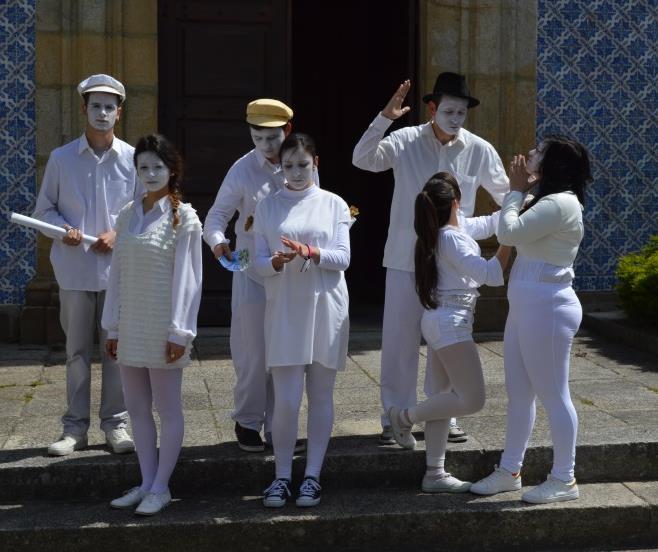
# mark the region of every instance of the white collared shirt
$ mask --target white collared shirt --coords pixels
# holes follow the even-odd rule
[[[379,114],[367,129],[354,149],[353,164],[359,168],[375,172],[393,169],[395,182],[387,241],[385,248],[383,265],[389,268],[414,272],[414,251],[416,236],[414,229],[414,200],[431,176],[440,171],[446,171],[454,175],[461,189],[461,215],[468,217],[473,215],[477,188],[482,185],[499,205],[509,188],[509,181],[497,152],[490,143],[462,128],[451,142],[443,145],[435,137],[431,123],[403,128],[393,132],[384,139],[384,134],[393,121]]]
[[[227,226],[237,210],[240,214],[235,224],[236,242],[235,250],[248,248],[251,259],[255,258],[253,219],[257,203],[265,197],[283,188],[285,181],[280,165],[274,165],[265,158],[260,151],[253,149],[235,162],[228,171],[220,187],[213,205],[210,209],[204,222],[203,239],[212,248],[221,243],[230,243],[225,234]],[[255,270],[253,264],[245,271],[249,277],[262,285],[263,279]],[[315,181],[319,186],[318,171],[314,171]]]
[[[176,245],[172,286],[171,321],[168,340],[185,347],[197,334],[197,315],[201,298],[202,280],[201,229],[197,231],[189,231],[176,236]],[[156,202],[151,210],[144,214],[142,201],[143,197],[135,201],[127,230],[134,235],[142,234],[151,230],[159,223],[163,216],[168,215],[171,210],[171,204],[167,195]],[[113,268],[117,265],[112,265],[105,300],[101,326],[108,331],[108,339],[118,339],[120,293],[120,271]],[[145,279],[149,277],[148,273],[144,275]]]
[[[84,135],[52,151],[48,161],[32,217],[60,227],[67,225],[80,229],[83,233],[96,236],[113,229],[120,209],[135,197],[141,188],[137,183],[133,159],[134,148],[115,136],[111,146],[99,159],[90,147]],[[72,290],[99,291],[107,288],[111,253],[96,253],[86,245],[67,246],[57,237],[44,232],[46,236],[53,238],[50,257],[57,282],[62,289]]]

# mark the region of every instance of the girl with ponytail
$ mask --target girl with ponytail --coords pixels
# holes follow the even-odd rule
[[[108,332],[106,351],[113,358],[118,359],[126,407],[130,416],[142,479],[140,484],[111,502],[112,508],[135,509],[135,513],[142,515],[155,515],[171,501],[168,483],[178,458],[182,443],[184,426],[181,399],[182,371],[190,362],[189,352],[196,333],[196,322],[201,296],[202,263],[201,258],[201,224],[193,207],[181,201],[182,158],[173,145],[164,136],[153,134],[140,138],[135,149],[134,161],[138,176],[147,192],[141,199],[126,205],[117,218],[116,229],[117,235],[102,321],[102,325]],[[152,401],[158,411],[161,423],[160,446],[158,454],[156,428],[152,414]]]
[[[477,288],[482,285],[504,285],[503,272],[509,259],[511,248],[500,246],[494,258],[483,259],[476,239],[483,239],[493,235],[498,224],[498,212],[490,216],[466,218],[459,216],[460,189],[455,178],[447,172],[440,172],[431,177],[416,198],[414,227],[417,237],[415,248],[415,269],[416,289],[421,303],[425,309],[421,322],[421,329],[428,346],[426,384],[427,399],[415,407],[401,410],[394,406],[389,409],[388,414],[397,443],[404,448],[414,448],[415,442],[410,430],[413,424],[425,422],[426,459],[426,472],[421,485],[423,492],[446,492],[457,493],[469,491],[470,483],[461,481],[444,470],[446,445],[451,417],[473,414],[483,407],[485,399],[484,383],[479,356],[472,338],[473,313],[478,295]]]

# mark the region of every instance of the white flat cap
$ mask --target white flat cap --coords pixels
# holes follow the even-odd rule
[[[115,94],[121,97],[121,101],[125,100],[125,89],[122,83],[110,76],[105,74],[96,74],[90,76],[79,83],[77,89],[80,96],[93,92],[103,92]]]

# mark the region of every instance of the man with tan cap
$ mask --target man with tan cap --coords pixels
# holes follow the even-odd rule
[[[237,210],[240,214],[235,225],[236,241],[235,250],[248,249],[251,260],[255,257],[253,230],[253,219],[256,206],[261,199],[281,189],[285,182],[279,159],[279,149],[284,139],[291,132],[293,111],[285,104],[275,99],[257,99],[247,104],[246,119],[249,126],[254,148],[235,162],[226,175],[204,223],[204,239],[211,248],[216,258],[232,258],[229,241],[225,236],[227,225]],[[274,400],[271,379],[266,373],[264,328],[265,304],[266,300],[262,277],[251,266],[245,270],[234,272],[232,287],[230,348],[237,379],[234,389],[234,410],[231,416],[235,423],[235,431],[239,448],[249,452],[260,452],[266,448],[259,431],[264,428],[266,444],[271,446],[271,419]],[[303,448],[300,442],[296,450]]]
[[[62,239],[45,234],[53,239],[50,258],[60,290],[60,321],[66,337],[67,369],[67,410],[62,419],[63,435],[47,449],[50,455],[64,456],[87,446],[87,433],[90,423],[90,400],[91,362],[95,329],[99,330],[102,367],[102,382],[100,412],[101,426],[108,446],[115,453],[134,451],[134,444],[125,429],[128,417],[125,407],[117,362],[105,354],[106,333],[100,325],[115,237],[114,226],[121,207],[136,197],[137,189],[133,156],[134,148],[114,136],[114,125],[120,118],[125,95],[124,85],[109,75],[97,74],[84,79],[77,88],[82,100],[82,110],[86,117],[85,132],[78,138],[52,151],[45,170],[33,217],[66,229],[68,234]],[[97,236],[98,240],[91,246],[81,243],[82,233]]]

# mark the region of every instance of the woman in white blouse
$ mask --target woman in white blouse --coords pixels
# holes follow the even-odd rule
[[[280,158],[286,183],[283,189],[265,198],[257,206],[254,219],[256,268],[263,277],[266,294],[265,327],[266,365],[272,376],[275,396],[272,429],[277,479],[265,490],[263,502],[266,507],[283,507],[289,498],[293,455],[298,427],[298,419],[305,378],[308,401],[307,454],[305,473],[296,502],[297,506],[314,506],[320,502],[320,473],[333,426],[333,389],[337,371],[345,368],[349,333],[348,294],[344,274],[350,262],[349,230],[351,218],[348,206],[339,196],[316,187],[313,176],[318,161],[313,140],[308,135],[298,133],[287,136],[280,149]]]
[[[395,406],[389,408],[388,415],[396,442],[404,448],[413,449],[416,441],[411,433],[412,424],[425,422],[426,460],[426,472],[421,487],[424,492],[438,493],[443,492],[459,493],[468,491],[471,483],[458,480],[444,470],[446,447],[451,417],[467,415],[479,411],[485,403],[484,381],[478,352],[472,338],[473,315],[478,294],[477,288],[482,285],[499,286],[504,284],[503,273],[510,256],[510,248],[501,246],[491,259],[484,259],[476,240],[486,238],[494,234],[498,220],[498,213],[490,216],[464,218],[459,216],[461,192],[455,178],[447,172],[439,172],[430,179],[416,198],[414,226],[417,236],[415,248],[415,271],[416,289],[421,303],[425,309],[421,322],[422,333],[428,345],[428,367],[426,377],[426,391],[429,397],[415,407],[400,409]]]
[[[134,158],[137,174],[148,192],[141,199],[126,205],[120,213],[116,225],[117,236],[102,321],[103,326],[108,332],[107,353],[119,361],[126,406],[130,416],[142,479],[141,483],[110,503],[113,507],[123,509],[136,507],[136,514],[154,515],[172,501],[168,484],[180,452],[184,430],[181,395],[183,369],[190,361],[189,354],[196,331],[196,321],[201,295],[202,266],[201,257],[201,224],[193,208],[181,200],[182,159],[172,144],[161,135],[150,135],[140,139],[135,149]],[[158,412],[161,424],[159,455],[157,447],[157,434],[152,412],[152,402]]]
[[[574,275],[573,266],[583,234],[583,209],[586,185],[591,179],[588,153],[581,144],[562,136],[547,136],[529,155],[528,161],[521,155],[514,156],[510,169],[511,191],[504,199],[498,230],[498,238],[501,243],[516,246],[518,255],[513,267],[508,288],[509,310],[504,339],[504,359],[508,400],[506,440],[500,466],[491,474],[471,487],[472,492],[484,495],[521,489],[521,466],[535,419],[535,401],[538,396],[547,412],[553,443],[553,467],[546,481],[522,495],[522,500],[532,503],[546,503],[578,499],[579,491],[574,477],[577,416],[569,393],[569,359],[572,342],[582,318],[581,306],[571,284]],[[538,184],[537,195],[524,207],[526,191]]]

